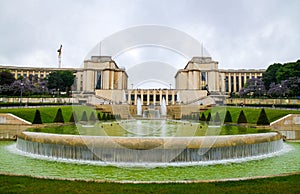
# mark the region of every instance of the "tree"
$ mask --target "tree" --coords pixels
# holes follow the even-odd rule
[[[54,119],[54,123],[64,123],[64,120],[61,108],[59,108]]]
[[[55,89],[61,91],[65,91],[69,96],[69,92],[71,89],[71,87],[74,82],[74,76],[72,71],[54,71],[50,73],[48,79],[48,88],[51,89]]]
[[[224,121],[224,123],[232,123],[232,118],[230,113],[227,109]]]
[[[260,96],[265,94],[266,92],[265,88],[264,83],[261,79],[257,78],[254,78],[247,80],[245,87],[243,88],[239,91],[239,95],[242,97],[246,97],[248,95],[253,95],[255,97]]]
[[[83,113],[81,119],[82,122],[87,122],[88,120],[87,116],[86,111],[83,111]]]
[[[0,85],[8,85],[12,84],[15,80],[14,75],[12,73],[11,74],[9,70],[2,70],[4,71],[0,71]]]
[[[105,113],[103,113],[102,118],[103,121],[107,121],[107,114]]]
[[[102,119],[101,114],[99,112],[97,115],[98,120],[101,121]]]
[[[262,109],[259,116],[257,121],[257,125],[270,125],[269,119],[268,118],[264,109]]]
[[[300,73],[300,60],[296,61],[298,62],[294,62],[286,63],[280,67],[276,73],[276,78],[277,82],[275,83],[279,83],[283,80],[287,80],[291,77],[299,77]]]
[[[269,90],[271,84],[273,83],[277,83],[276,75],[277,71],[281,68],[282,64],[278,63],[274,63],[274,64],[269,66],[265,72],[264,72],[262,76],[262,80],[264,83],[266,90]]]
[[[239,115],[237,123],[239,123],[237,124],[247,123],[247,120],[243,110],[242,109]]]
[[[42,121],[40,111],[37,109],[35,113],[34,119],[32,123],[35,124],[42,124]]]
[[[215,115],[214,123],[215,122],[217,124],[219,124],[221,121],[219,113],[217,112]]]
[[[200,122],[201,121],[205,122],[206,120],[205,114],[203,113],[202,113],[200,118]]]
[[[96,122],[96,118],[94,112],[92,112],[89,118],[89,120],[91,123],[95,123]]]
[[[69,122],[72,122],[73,123],[78,121],[77,117],[75,112],[73,111],[69,120]]]
[[[210,122],[211,118],[211,113],[209,111],[206,121],[209,122]]]

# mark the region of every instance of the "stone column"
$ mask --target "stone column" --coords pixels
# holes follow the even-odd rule
[[[233,77],[234,81],[233,79],[234,87],[233,91],[236,92],[237,88],[236,87],[236,73],[232,74],[235,75]]]
[[[231,73],[228,73],[228,88],[229,94],[232,90],[231,85]]]

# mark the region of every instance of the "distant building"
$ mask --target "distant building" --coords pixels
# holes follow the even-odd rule
[[[217,95],[235,93],[239,91],[245,84],[248,79],[253,78],[261,78],[262,74],[265,70],[244,69],[238,70],[228,70],[218,69],[218,61],[213,61],[211,57],[193,57],[186,65],[183,69],[179,69],[175,76],[175,89],[128,89],[128,76],[124,68],[119,68],[115,61],[112,60],[110,56],[93,56],[88,60],[84,60],[84,68],[48,68],[4,66],[0,66],[0,69],[9,69],[14,75],[16,79],[21,77],[25,78],[34,77],[38,79],[46,78],[50,72],[57,70],[72,70],[75,76],[75,81],[73,87],[73,93],[83,100],[88,96],[90,102],[98,104],[99,103],[128,104],[133,105],[137,105],[137,99],[140,98],[143,105],[160,105],[164,98],[167,105],[184,104],[201,104],[204,97],[210,94]]]

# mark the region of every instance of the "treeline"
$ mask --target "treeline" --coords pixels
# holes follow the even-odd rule
[[[33,75],[31,74],[26,77],[21,76],[16,79],[12,73],[8,70],[2,70],[0,73],[0,95],[5,96],[18,96],[22,94],[23,96],[38,95],[60,95],[61,92],[65,92],[67,96],[68,96],[72,86],[74,82],[74,76],[72,71],[64,70],[51,72],[47,77],[43,78],[39,78],[37,74]]]
[[[250,96],[255,97],[265,96],[272,97],[300,97],[300,59],[295,62],[291,62],[282,64],[278,63],[275,63],[269,66],[263,74],[261,79],[256,78],[248,79],[244,87],[239,91],[239,96],[244,97]]]

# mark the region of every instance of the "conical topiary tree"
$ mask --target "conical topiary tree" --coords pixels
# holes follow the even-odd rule
[[[54,119],[54,123],[64,123],[64,118],[63,117],[61,108],[59,108]]]
[[[96,122],[96,118],[94,112],[92,112],[89,118],[89,121],[93,123]]]
[[[203,113],[202,113],[200,118],[200,122],[201,121],[205,122],[206,120],[205,114]]]
[[[106,118],[106,120],[110,121],[111,119],[111,114],[109,113],[107,113]]]
[[[75,112],[73,111],[69,120],[69,122],[74,123],[76,121],[77,123],[78,120]]]
[[[102,119],[101,114],[99,112],[97,115],[98,120],[101,121]]]
[[[210,122],[211,118],[211,113],[209,112],[207,117],[206,120],[208,122]]]
[[[232,123],[232,118],[230,113],[227,109],[224,121],[224,123]]]
[[[242,110],[239,115],[237,123],[239,123],[237,124],[247,123],[247,120],[243,110]]]
[[[87,122],[88,120],[87,116],[86,111],[83,111],[83,113],[81,119],[82,122]]]
[[[221,123],[221,121],[219,113],[217,112],[215,116],[214,123],[219,124]]]
[[[107,114],[105,113],[103,113],[102,118],[103,121],[107,121]]]
[[[257,125],[270,125],[269,119],[268,118],[264,109],[262,109],[259,116],[257,121]]]
[[[31,123],[34,124],[42,124],[42,122],[41,115],[39,110],[36,110],[33,122]]]

